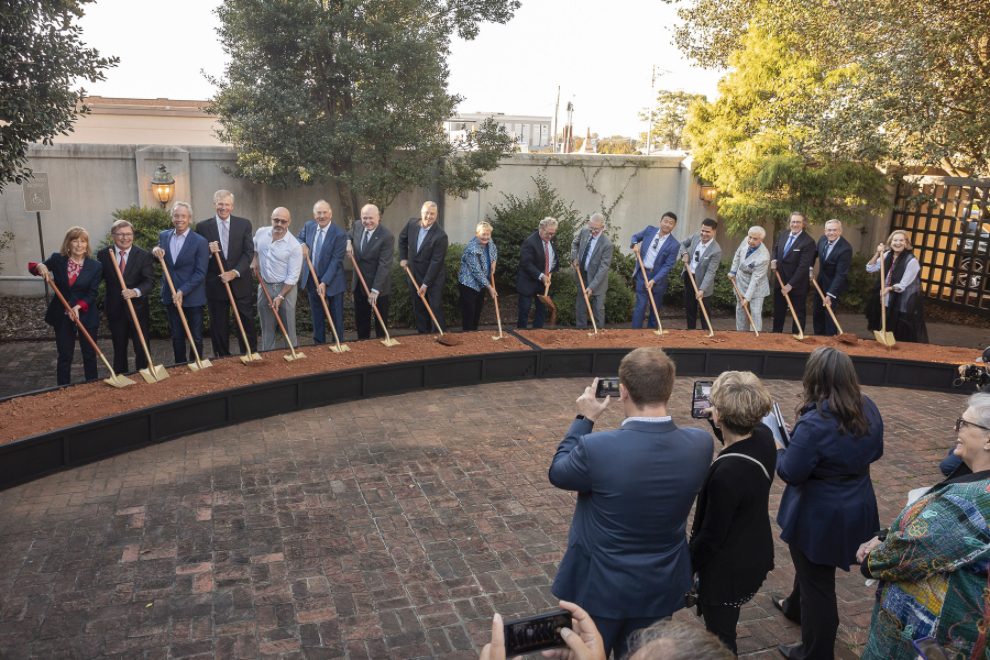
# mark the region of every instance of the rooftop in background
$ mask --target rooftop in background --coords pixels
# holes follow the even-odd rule
[[[468,113],[462,112],[457,114],[445,123],[445,127],[451,140],[455,141],[462,140],[478,125],[491,118],[504,128],[520,147],[522,151],[539,151],[548,149],[551,139],[552,117],[546,116],[518,115],[508,115],[496,112],[482,112]]]
[[[214,133],[217,127],[214,117],[206,113],[205,109],[210,102],[201,100],[141,99],[93,96],[85,98],[85,104],[90,108],[90,114],[82,116],[75,122],[74,129],[68,136],[57,137],[54,143],[129,144],[154,145],[221,145]]]

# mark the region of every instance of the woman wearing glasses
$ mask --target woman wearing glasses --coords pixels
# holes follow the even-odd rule
[[[839,621],[835,589],[835,573],[837,568],[847,571],[855,561],[858,548],[879,529],[878,507],[870,475],[870,465],[883,455],[883,423],[876,405],[862,393],[851,359],[843,352],[831,347],[820,347],[809,356],[803,381],[803,397],[787,448],[778,445],[777,473],[787,485],[782,495],[777,521],[781,528],[781,539],[787,543],[795,569],[794,589],[787,598],[772,596],[774,605],[789,619],[801,625],[803,643],[792,647],[779,647],[784,657],[796,660],[834,658],[834,647]]]
[[[863,660],[883,659],[912,660],[919,654],[912,648],[912,640],[933,636],[950,657],[985,657],[988,652],[986,639],[988,566],[990,562],[990,448],[990,393],[970,396],[967,409],[954,425],[957,436],[955,453],[964,463],[954,473],[904,509],[888,530],[861,546],[857,556],[864,576],[881,580]]]

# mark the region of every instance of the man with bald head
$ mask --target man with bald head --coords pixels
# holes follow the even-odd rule
[[[259,280],[258,304],[262,330],[262,350],[275,350],[278,328],[275,313],[279,315],[289,336],[287,340],[296,347],[295,310],[297,291],[295,285],[299,279],[304,259],[301,244],[287,232],[291,221],[290,212],[285,207],[278,207],[271,214],[271,226],[260,228],[254,238],[255,255],[251,265],[252,270]],[[261,287],[265,287],[274,302],[269,306]]]
[[[417,330],[421,334],[433,332],[433,323],[421,296],[425,297],[442,330],[446,330],[442,300],[443,290],[446,278],[444,263],[448,245],[448,237],[443,228],[437,224],[437,204],[428,200],[422,205],[420,218],[411,218],[399,236],[399,251],[400,265],[404,267],[408,265],[419,285],[419,290],[414,290],[410,282],[410,292],[412,297]]]
[[[313,207],[314,220],[306,223],[296,238],[300,242],[304,257],[301,286],[307,290],[312,317],[314,344],[326,343],[326,330],[325,313],[319,296],[325,296],[335,329],[342,340],[343,324],[343,295],[346,288],[343,261],[345,257],[346,233],[331,222],[332,212],[326,200],[319,200]],[[312,262],[317,278],[315,283],[310,276],[309,268],[305,261],[307,254]]]
[[[354,256],[358,269],[370,291],[367,295],[356,273],[352,277],[352,287],[354,299],[355,322],[359,339],[370,339],[372,318],[374,318],[376,338],[385,338],[385,330],[374,316],[371,305],[376,307],[384,322],[388,324],[389,298],[392,282],[392,265],[394,257],[395,238],[386,227],[380,224],[380,212],[375,204],[367,204],[361,210],[361,222],[354,224],[347,237],[347,253]]]

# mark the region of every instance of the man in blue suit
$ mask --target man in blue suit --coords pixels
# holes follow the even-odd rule
[[[182,308],[199,355],[203,355],[202,331],[206,301],[205,281],[209,260],[209,245],[205,238],[191,230],[189,226],[192,216],[191,206],[184,202],[176,202],[172,209],[172,221],[175,228],[160,232],[158,246],[152,251],[155,257],[164,260],[176,290],[174,302],[166,277],[162,282],[161,301],[166,308],[171,332],[175,363],[180,364],[186,362],[186,335],[176,306]],[[190,346],[188,361],[193,362],[196,358]]]
[[[643,230],[632,237],[631,246],[632,250],[641,256],[646,273],[646,282],[638,268],[636,272],[636,301],[633,315],[632,328],[641,329],[644,319],[648,317],[647,327],[653,329],[658,328],[658,321],[652,310],[648,295],[652,295],[659,313],[668,283],[668,276],[676,261],[679,248],[678,241],[670,235],[676,226],[677,218],[673,212],[667,212],[662,216],[659,228],[649,225]],[[644,253],[642,245],[647,246]]]
[[[308,265],[303,264],[301,285],[307,290],[312,314],[314,343],[323,345],[326,341],[325,313],[319,295],[326,298],[332,321],[340,340],[343,330],[343,296],[346,286],[343,263],[346,253],[347,236],[343,230],[331,223],[332,212],[328,203],[321,199],[313,206],[314,221],[307,222],[296,237],[301,244],[304,258],[310,258],[319,281],[315,282],[311,279]]]
[[[605,411],[611,399],[595,399],[596,380],[577,401],[578,415],[556,452],[548,476],[554,486],[579,493],[567,546],[551,591],[556,597],[578,604],[592,616],[605,643],[605,658],[614,649],[618,658],[625,655],[629,635],[685,607],[685,594],[693,585],[693,573],[685,532],[687,518],[713,459],[715,447],[711,435],[699,429],[676,427],[666,409],[675,379],[675,365],[660,348],[648,347],[635,349],[622,360],[619,369],[619,400],[626,418],[620,429],[592,433],[595,420]]]

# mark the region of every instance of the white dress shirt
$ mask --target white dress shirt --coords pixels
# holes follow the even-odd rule
[[[112,244],[114,257],[119,265],[121,253],[124,255],[124,261],[125,271],[130,262],[129,256],[133,245],[126,250],[121,250],[114,244]],[[135,297],[140,297],[142,294],[139,289],[132,289],[135,293]]]
[[[230,215],[226,221],[220,219],[218,215],[215,215],[220,239],[221,249],[224,259],[228,258],[229,245]],[[226,245],[223,238],[224,234],[223,228],[225,225],[227,229],[228,241]],[[240,277],[240,273],[235,269],[231,269],[227,272],[233,272],[238,277]]]
[[[690,273],[695,274],[697,266],[700,262],[700,260],[708,246],[712,244],[713,240],[709,240],[707,244],[703,242],[699,242],[698,246],[695,250],[694,254],[689,263]]]
[[[651,270],[653,269],[656,258],[661,250],[670,234],[663,235],[659,230],[650,245],[644,257],[644,268]]]
[[[622,426],[629,422],[648,422],[653,423],[668,422],[672,421],[672,416],[658,417],[635,417],[628,417],[622,422]]]
[[[920,266],[916,258],[909,262],[905,267],[900,281],[896,283],[891,283],[891,288],[898,292],[902,292],[907,286],[913,282],[920,272]],[[866,269],[868,273],[875,273],[881,270],[882,263],[879,260],[872,265],[867,263]],[[889,305],[889,292],[884,301],[884,305]],[[881,259],[885,260],[890,251],[886,251]],[[905,253],[902,252],[902,258]],[[881,286],[885,286],[884,282]]]
[[[287,231],[281,239],[273,241],[273,228],[269,226],[260,228],[254,238],[255,251],[258,255],[260,272],[263,279],[269,283],[281,283],[295,285],[300,277],[303,260],[301,244]]]

